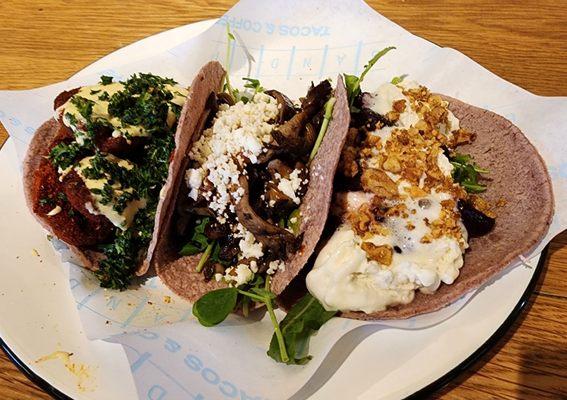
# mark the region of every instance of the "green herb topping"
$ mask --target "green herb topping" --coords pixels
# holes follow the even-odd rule
[[[363,80],[366,75],[377,62],[381,58],[385,55],[391,50],[395,49],[395,47],[388,47],[378,52],[378,53],[373,56],[371,60],[365,65],[363,71],[359,77],[354,75],[344,74],[345,84],[347,91],[350,106],[352,106],[356,97],[361,93],[361,88],[360,86]]]
[[[316,298],[315,298],[308,293],[298,302],[293,306],[279,325],[288,356],[287,360],[283,359],[279,347],[280,342],[275,333],[272,338],[267,354],[276,361],[288,364],[306,364],[312,357],[308,354],[310,337],[316,333],[320,328],[323,325],[337,313],[336,311],[326,311]]]
[[[478,180],[481,174],[485,174],[490,171],[481,168],[472,162],[472,157],[468,155],[457,153],[450,155],[449,160],[454,168],[452,172],[453,180],[463,186],[468,193],[480,193],[486,191],[486,185],[478,183]]]
[[[100,81],[101,84],[103,85],[107,85],[112,83],[113,81],[113,77],[109,76],[102,75]]]

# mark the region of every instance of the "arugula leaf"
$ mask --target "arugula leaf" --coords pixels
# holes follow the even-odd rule
[[[349,101],[349,105],[352,106],[356,97],[361,93],[360,85],[364,79],[366,75],[375,64],[381,58],[391,50],[395,49],[395,47],[388,47],[375,54],[372,58],[364,67],[363,71],[359,77],[355,76],[356,75],[343,74],[347,91]]]
[[[210,242],[204,233],[206,226],[209,222],[210,218],[206,217],[196,221],[196,225],[193,230],[193,234],[189,242],[180,250],[179,255],[185,256],[197,254],[203,252],[209,246]]]
[[[195,304],[192,311],[202,325],[208,327],[213,326],[223,321],[231,312],[235,310],[238,304],[242,304],[243,312],[247,314],[249,305],[253,301],[264,304],[274,327],[275,345],[279,351],[278,357],[284,362],[288,362],[289,360],[284,339],[275,315],[273,301],[276,296],[270,290],[270,278],[268,275],[265,281],[258,275],[251,284],[247,285],[248,290],[233,287],[216,290],[208,293],[201,297]],[[242,296],[238,302],[238,295]]]
[[[193,305],[192,312],[193,314],[203,326],[210,327],[216,325],[225,320],[230,313],[236,308],[238,293],[236,288],[230,287],[211,291],[203,296]]]
[[[267,354],[276,361],[288,364],[306,364],[312,357],[308,355],[310,337],[318,331],[320,327],[336,314],[336,311],[326,311],[316,298],[307,293],[299,302],[294,305],[279,325],[289,358],[287,361],[282,358],[278,339],[274,333]]]
[[[199,247],[194,245],[194,244],[190,242],[186,244],[185,244],[181,250],[180,249],[179,254],[182,256],[188,256],[197,254],[202,252],[202,250],[199,245]]]
[[[472,157],[469,155],[456,153],[449,156],[449,162],[454,166],[452,173],[453,180],[461,185],[468,193],[480,193],[486,191],[486,186],[477,182],[481,174],[485,174],[490,171],[481,168],[472,162]]]
[[[320,146],[328,128],[329,123],[332,118],[332,114],[334,106],[336,102],[336,97],[331,97],[326,103],[324,107],[325,110],[324,117],[322,124],[309,158],[309,162],[313,160]]]
[[[265,90],[264,89],[261,85],[259,80],[247,77],[244,77],[243,80],[249,82],[245,84],[244,83],[244,88],[252,89],[254,90],[254,94],[263,92]]]

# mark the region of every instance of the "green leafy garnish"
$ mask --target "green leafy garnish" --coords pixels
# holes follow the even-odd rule
[[[90,100],[76,95],[71,98],[71,103],[75,105],[80,114],[87,120],[89,120],[92,114],[92,109],[95,103],[93,100]]]
[[[101,84],[103,85],[107,85],[112,83],[113,81],[113,77],[109,76],[102,75],[100,81]]]
[[[231,51],[231,47],[232,43],[235,39],[234,35],[230,32],[230,28],[229,24],[226,25],[227,41],[226,58],[225,63],[225,67],[226,73],[224,77],[223,91],[227,93],[232,96],[233,99],[236,103],[238,96],[238,89],[233,89],[230,83],[230,69]]]
[[[200,253],[204,251],[209,246],[210,242],[204,233],[207,224],[209,223],[210,219],[209,217],[204,217],[204,218],[197,220],[195,226],[193,230],[193,234],[189,242],[180,250],[179,254],[183,256],[188,256]]]
[[[258,275],[252,283],[248,284],[245,288],[238,288],[232,287],[215,290],[208,293],[203,296],[194,304],[192,312],[202,325],[208,327],[216,325],[223,321],[230,313],[236,309],[238,304],[248,308],[251,301],[264,304],[274,327],[275,345],[279,352],[278,357],[285,362],[289,362],[289,359],[283,335],[275,315],[273,302],[276,296],[269,290],[270,282],[270,277],[268,276],[265,281]]]
[[[176,82],[171,79],[163,78],[150,74],[139,73],[141,74],[134,74],[128,81],[124,82],[124,90],[115,93],[110,99],[108,107],[109,114],[114,117],[119,118],[124,126],[134,125],[143,127],[145,131],[151,135],[158,131],[163,131],[164,127],[167,127],[169,104],[173,97],[173,93],[164,85],[174,85]]]
[[[82,152],[82,147],[77,142],[73,142],[69,143],[61,142],[52,148],[49,154],[49,158],[54,166],[64,170],[73,165],[78,157]]]
[[[327,130],[329,123],[332,118],[332,114],[334,106],[336,102],[336,97],[331,97],[326,103],[324,107],[325,110],[324,117],[322,124],[309,158],[309,161],[312,161],[316,154],[321,144]]]
[[[324,324],[338,312],[334,311],[326,311],[316,298],[315,298],[308,293],[297,303],[292,307],[286,316],[279,325],[288,358],[287,360],[281,357],[282,353],[280,346],[281,341],[274,333],[267,354],[276,361],[288,364],[306,364],[312,357],[308,354],[310,337],[318,331],[323,324]]]
[[[300,210],[301,209],[297,208],[291,212],[287,221],[287,227],[292,230],[293,234],[296,236],[298,235],[300,231],[301,221],[301,215]]]
[[[381,58],[391,50],[396,48],[394,47],[388,47],[375,54],[372,58],[364,67],[363,71],[359,77],[354,75],[344,74],[345,85],[347,90],[349,105],[352,106],[355,98],[361,93],[360,85],[366,75],[375,64]]]
[[[392,77],[391,84],[396,85],[397,85],[403,82],[408,75],[406,74],[402,74],[404,75],[397,76],[393,78]]]
[[[260,93],[264,91],[264,89],[261,85],[259,80],[247,77],[244,77],[243,80],[249,82],[245,84],[244,83],[244,88],[251,89],[255,90],[253,94]]]
[[[214,326],[225,320],[228,316],[236,307],[238,295],[237,289],[233,287],[229,287],[212,291],[201,297],[194,305],[192,309],[193,314],[203,326],[209,327]]]
[[[490,171],[481,168],[472,162],[472,157],[468,155],[456,153],[449,156],[449,160],[454,168],[452,172],[453,180],[461,185],[468,193],[480,193],[486,191],[486,186],[477,182],[481,174],[485,174]]]

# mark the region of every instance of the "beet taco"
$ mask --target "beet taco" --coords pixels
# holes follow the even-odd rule
[[[392,48],[387,48],[368,64],[361,78],[345,75],[351,109],[351,120],[348,137],[337,173],[332,211],[335,224],[327,241],[318,254],[313,267],[306,277],[307,290],[329,311],[338,311],[342,317],[361,319],[400,319],[438,310],[485,283],[512,262],[530,253],[546,233],[553,215],[553,198],[551,182],[543,160],[519,129],[503,117],[449,97],[431,93],[427,88],[414,82],[407,82],[401,77],[379,86],[373,92],[363,93],[359,86],[369,68]]]
[[[171,79],[140,73],[122,82],[114,81],[112,77],[102,76],[97,84],[62,92],[54,101],[55,117],[44,123],[34,134],[24,161],[24,189],[28,206],[40,223],[54,236],[63,241],[86,268],[93,270],[103,287],[124,290],[135,275],[142,275],[147,271],[155,222],[160,214],[160,194],[170,170],[170,159],[177,150],[184,152],[184,133],[191,130],[191,109],[197,107],[190,92]]]

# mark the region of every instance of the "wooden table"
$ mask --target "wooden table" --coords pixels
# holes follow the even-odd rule
[[[181,25],[222,15],[235,2],[230,0],[196,1],[166,0],[141,2],[132,0],[112,1],[90,0],[26,2],[15,0],[1,0],[0,8],[0,89],[27,89],[63,80],[97,59],[127,44],[155,33]],[[536,94],[550,96],[567,96],[567,7],[558,0],[477,0],[471,1],[449,0],[369,1],[375,9],[412,32],[441,45],[458,49],[502,77]],[[482,399],[505,398],[554,399],[567,396],[567,330],[564,323],[567,318],[567,231],[552,242],[544,271],[524,313],[492,350],[436,396],[445,399],[461,398]],[[0,355],[0,398],[6,400],[19,399],[46,399],[50,397],[25,378],[5,356]],[[7,134],[0,128],[0,143],[4,142]]]

